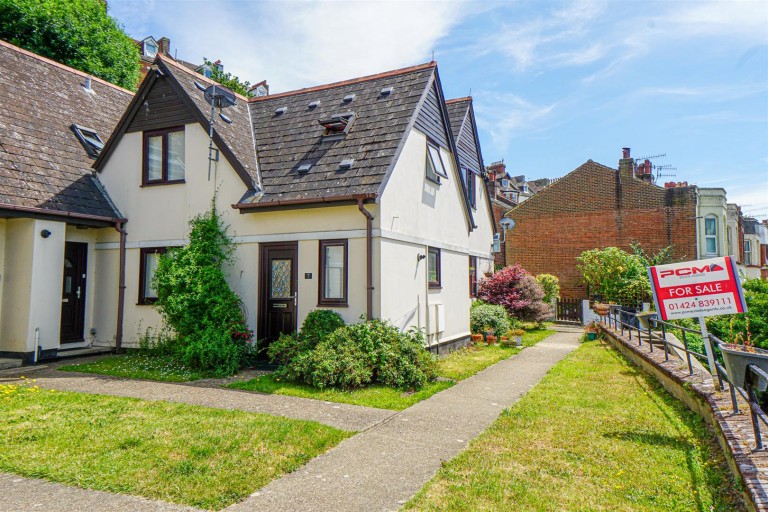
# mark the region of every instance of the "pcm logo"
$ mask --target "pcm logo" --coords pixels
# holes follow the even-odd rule
[[[684,267],[673,270],[665,270],[660,272],[660,278],[663,278],[671,276],[683,276],[701,274],[726,270],[721,266],[715,263],[701,267]]]

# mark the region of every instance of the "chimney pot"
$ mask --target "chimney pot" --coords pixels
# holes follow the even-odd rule
[[[622,149],[622,158],[626,159],[630,158],[630,149],[629,147],[625,147],[623,148]]]

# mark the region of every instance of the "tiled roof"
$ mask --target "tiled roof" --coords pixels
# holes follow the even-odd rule
[[[232,120],[232,124],[226,124],[218,115],[218,108],[213,128],[234,156],[235,160],[229,163],[237,169],[240,165],[252,182],[246,184],[251,188],[254,183],[258,183],[258,167],[250,123],[247,98],[238,95],[234,106],[223,109],[222,113]],[[155,61],[163,67],[163,71],[173,76],[192,101],[194,105],[205,120],[204,125],[207,131],[210,115],[210,106],[206,101],[202,92],[194,86],[195,81],[207,87],[215,82],[202,75],[193,71],[171,59],[162,56]]]
[[[447,100],[446,103],[452,132],[454,139],[458,139],[462,125],[472,101],[472,97],[468,97],[464,98],[459,98]]]
[[[399,147],[435,70],[434,62],[423,65],[342,82],[263,97],[251,99],[249,104],[258,152],[259,163],[265,194],[258,204],[306,200],[329,199],[359,195],[372,195],[377,193],[395,159]],[[354,118],[345,135],[332,138],[323,138],[324,129],[318,122],[335,115],[354,111]],[[340,165],[343,160],[354,160],[350,169],[341,169]],[[312,164],[307,173],[298,173],[299,165]],[[381,90],[388,87],[393,87],[392,93],[382,95]],[[354,94],[354,99],[344,103],[344,98]],[[287,108],[283,114],[275,113],[282,107]],[[319,105],[310,109],[310,103],[317,101]]]
[[[70,128],[72,123],[95,130],[103,141],[107,140],[133,96],[131,92],[96,78],[91,78],[92,93],[86,91],[83,84],[88,75],[0,41],[0,60],[3,64],[0,76],[0,203],[0,209],[15,207],[53,212],[116,218],[120,216],[96,180],[91,169],[93,161]]]

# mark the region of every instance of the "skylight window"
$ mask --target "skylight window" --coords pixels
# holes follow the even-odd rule
[[[381,88],[380,95],[383,96],[387,96],[393,93],[394,89],[394,87],[390,86],[382,89]]]
[[[312,166],[312,164],[302,164],[297,168],[297,172],[300,174],[305,174],[309,172]]]
[[[351,169],[354,163],[354,159],[345,159],[340,162],[339,167],[340,169],[345,170]]]
[[[281,115],[288,111],[286,106],[283,106],[278,108],[274,110],[275,115]]]
[[[314,100],[308,104],[308,108],[311,109],[317,108],[320,104],[320,100]]]
[[[348,103],[354,100],[356,96],[355,94],[349,94],[344,97],[343,100],[344,103]]]
[[[347,133],[352,122],[355,116],[355,112],[346,112],[344,113],[334,114],[328,118],[322,119],[317,122],[325,128],[323,135],[325,137],[337,135],[343,135]]]
[[[94,158],[98,156],[104,145],[104,143],[97,134],[95,130],[79,126],[80,125],[72,124],[71,128],[90,157]]]

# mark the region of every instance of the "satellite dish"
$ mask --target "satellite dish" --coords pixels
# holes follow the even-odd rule
[[[515,227],[515,222],[512,218],[505,217],[500,220],[500,224],[503,230],[506,231],[511,229]]]
[[[236,102],[236,97],[234,92],[218,84],[213,84],[205,90],[204,95],[205,99],[208,103],[221,109],[234,106]]]

